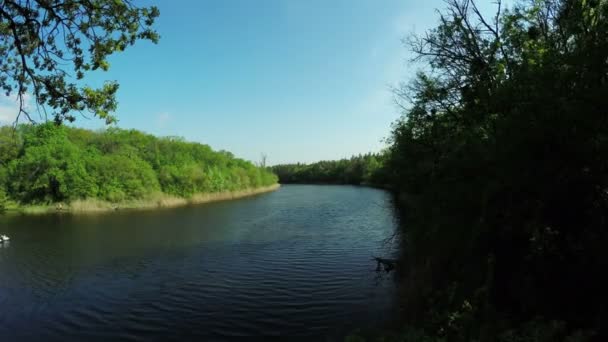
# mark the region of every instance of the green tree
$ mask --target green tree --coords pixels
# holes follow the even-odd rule
[[[1,186],[0,188],[0,212],[2,212],[6,210],[6,206],[8,201],[8,196],[7,198],[6,192]]]
[[[386,185],[388,181],[383,163],[384,158],[382,154],[370,154],[354,156],[349,159],[345,159],[333,161],[320,161],[316,163],[308,164],[282,164],[271,167],[271,170],[276,173],[281,183],[317,183],[340,184],[355,184],[353,185],[365,184]]]
[[[395,92],[403,100],[404,116],[394,126],[387,170],[405,208],[407,252],[410,274],[407,299],[410,315],[422,318],[428,328],[443,331],[449,341],[496,340],[499,331],[511,331],[507,335],[518,336],[539,316],[546,320],[532,327],[559,325],[561,339],[580,330],[606,334],[601,322],[607,317],[604,308],[608,300],[605,290],[608,283],[599,276],[608,262],[608,255],[602,247],[608,243],[608,179],[604,173],[608,168],[608,123],[605,119],[608,97],[608,2],[579,0],[523,1],[507,11],[498,3],[496,15],[489,18],[483,16],[473,0],[448,0],[448,9],[440,15],[438,27],[411,41],[415,54],[429,66],[412,81]],[[463,314],[463,303],[467,303],[467,314]]]
[[[187,142],[180,138],[157,138],[139,131],[114,128],[96,132],[49,123],[37,125],[18,125],[15,129],[0,126],[0,189],[6,188],[9,199],[22,203],[47,203],[61,201],[71,202],[78,199],[97,198],[112,202],[117,202],[145,198],[156,192],[160,192],[186,198],[199,193],[249,189],[275,184],[277,180],[276,176],[266,168],[257,167],[250,162],[236,158],[230,153],[213,151],[209,146]]]
[[[160,186],[156,175],[150,165],[135,155],[130,156],[122,154],[110,154],[112,155],[98,156],[90,160],[90,164],[92,180],[98,189],[98,197],[105,200],[113,202],[119,202],[124,200],[142,198],[154,192],[160,191]]]
[[[19,158],[11,162],[9,170],[12,181],[9,185],[13,190],[17,199],[24,202],[54,202],[95,196],[96,192],[91,178],[86,169],[82,154],[78,147],[71,143],[64,128],[56,127],[52,124],[45,124],[26,134],[23,155]]]
[[[109,123],[114,122],[116,118],[110,113],[116,109],[115,95],[119,84],[110,82],[97,89],[82,85],[81,81],[87,72],[99,69],[106,71],[109,67],[108,58],[113,53],[122,51],[140,39],[158,42],[159,35],[151,28],[159,13],[157,7],[139,8],[129,0],[106,1],[102,0],[60,0],[56,1],[38,0],[3,0],[0,9],[0,53],[3,57],[0,61],[0,88],[8,95],[15,93],[20,103],[17,121],[22,114],[33,122],[32,114],[27,111],[25,97],[28,92],[34,95],[36,103],[46,112],[48,107],[56,123],[75,120],[72,111],[87,111]]]

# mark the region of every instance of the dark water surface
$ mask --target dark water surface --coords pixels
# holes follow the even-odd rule
[[[151,211],[129,211],[98,215],[0,216],[0,233],[11,236],[10,244],[0,245],[0,341],[97,341],[120,340],[220,340],[243,337],[276,336],[310,337],[336,340],[356,329],[381,329],[394,311],[395,283],[389,279],[379,279],[370,256],[390,253],[390,247],[382,243],[397,229],[389,194],[380,190],[359,187],[292,185],[271,193],[245,199],[197,206]]]

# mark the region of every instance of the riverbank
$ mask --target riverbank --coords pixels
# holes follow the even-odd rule
[[[349,183],[331,182],[280,182],[280,184],[285,185],[313,185],[336,186],[356,186],[373,188],[385,190],[389,191],[393,191],[395,189],[391,185],[387,184],[383,184],[373,183],[364,182],[356,184]]]
[[[165,208],[172,208],[181,206],[207,203],[221,201],[238,199],[277,190],[281,184],[275,184],[270,186],[244,190],[196,194],[189,198],[178,197],[162,193],[158,193],[146,198],[115,203],[96,199],[91,199],[77,200],[70,203],[54,203],[42,205],[25,205],[13,204],[7,206],[6,210],[7,214],[12,212],[26,214],[42,214],[54,212],[64,212],[81,214],[105,212],[121,210],[141,210]]]

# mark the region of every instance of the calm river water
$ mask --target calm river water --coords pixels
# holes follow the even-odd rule
[[[372,255],[388,255],[396,249],[385,243],[397,227],[389,193],[376,189],[344,186],[288,185],[275,192],[244,199],[196,206],[150,211],[129,211],[92,215],[0,216],[0,234],[8,234],[12,239],[9,244],[0,245],[0,341],[6,341],[211,340],[222,340],[266,336],[302,337],[336,341],[356,329],[368,330],[381,329],[395,312],[395,283],[388,276],[376,272]]]

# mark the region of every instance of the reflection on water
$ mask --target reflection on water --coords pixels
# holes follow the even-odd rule
[[[356,328],[381,326],[393,310],[394,282],[378,280],[372,255],[387,254],[387,246],[382,242],[396,230],[389,194],[375,189],[340,186],[283,186],[276,192],[242,200],[166,210],[121,212],[99,215],[0,216],[0,232],[11,236],[10,244],[0,245],[0,334],[2,340],[56,340],[67,341],[122,339],[127,340],[181,340],[194,337],[293,336],[340,336]]]

